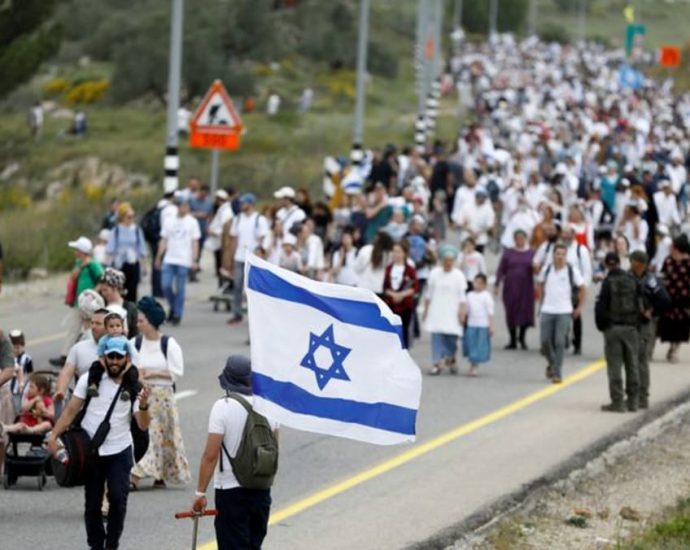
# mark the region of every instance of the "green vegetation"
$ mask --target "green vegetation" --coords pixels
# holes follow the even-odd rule
[[[679,502],[675,508],[667,513],[664,520],[637,536],[627,541],[617,543],[612,549],[619,550],[685,550],[690,547],[690,499],[686,499]]]

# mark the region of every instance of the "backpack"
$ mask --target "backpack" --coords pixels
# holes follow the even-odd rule
[[[145,213],[141,220],[140,227],[144,235],[145,240],[149,243],[155,243],[160,240],[161,224],[161,216],[162,208],[156,205]]]
[[[568,270],[568,274],[569,282],[571,290],[571,301],[573,308],[576,308],[579,302],[579,288],[575,285],[573,272],[573,268],[570,263],[566,264]],[[549,264],[546,269],[544,277],[544,284],[545,284],[552,266],[554,264]]]
[[[608,319],[610,323],[634,326],[638,324],[640,320],[642,311],[641,298],[638,284],[634,277],[628,273],[624,272],[613,277],[609,277],[610,300],[608,306]]]
[[[227,392],[227,397],[236,401],[245,409],[248,415],[236,456],[232,458],[223,442],[220,460],[220,471],[223,472],[223,452],[230,462],[233,472],[240,486],[247,489],[260,489],[265,490],[270,488],[278,468],[278,458],[279,452],[277,439],[267,419],[256,411],[243,398]]]
[[[160,344],[161,350],[166,360],[167,360],[167,355],[169,339],[170,337],[167,335],[161,335]],[[143,335],[136,335],[134,344],[137,351],[141,351],[143,340]]]

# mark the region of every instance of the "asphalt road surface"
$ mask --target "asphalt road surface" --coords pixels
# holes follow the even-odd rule
[[[367,549],[402,548],[424,540],[457,523],[502,496],[545,474],[589,445],[638,419],[641,414],[603,414],[598,407],[608,400],[606,378],[602,360],[602,336],[595,330],[591,311],[594,289],[590,289],[582,356],[567,355],[563,386],[551,386],[544,378],[544,362],[537,352],[538,330],[528,332],[529,351],[503,351],[507,339],[499,303],[492,362],[481,367],[479,378],[468,378],[464,361],[460,376],[425,377],[415,445],[382,447],[282,428],[280,468],[273,491],[272,517],[265,549]],[[185,358],[185,376],[178,384],[178,405],[187,453],[195,481],[200,457],[205,442],[208,413],[215,399],[222,395],[216,379],[228,354],[249,352],[247,326],[227,327],[227,315],[213,312],[207,299],[213,286],[207,270],[200,283],[189,285],[186,314],[181,326],[165,329],[181,343]],[[10,491],[0,490],[0,547],[49,547],[55,550],[85,548],[82,488],[62,489],[51,478],[43,492],[39,492],[33,479],[23,478]],[[172,514],[189,508],[196,485],[153,490],[151,480],[144,480],[139,491],[131,495],[121,549],[147,548],[182,549],[191,547],[191,521],[174,519]],[[65,307],[61,305],[61,288],[39,297],[5,296],[0,302],[0,328],[22,328],[28,336],[28,349],[40,369],[59,348]],[[652,379],[652,406],[686,392],[690,383],[687,349],[682,350],[680,365],[654,364]],[[430,360],[430,339],[426,334],[415,345],[411,353],[421,367],[427,370]],[[214,549],[212,521],[204,518],[200,525],[199,548]],[[657,346],[656,357],[661,358],[666,350]]]

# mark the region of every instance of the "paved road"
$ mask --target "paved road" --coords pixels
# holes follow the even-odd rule
[[[596,331],[588,311],[582,357],[567,357],[566,384],[559,388],[547,385],[543,377],[544,363],[536,352],[537,332],[533,330],[527,338],[532,350],[507,352],[501,349],[506,337],[501,318],[492,361],[476,380],[463,376],[425,377],[418,427],[418,443],[409,446],[381,447],[286,429],[281,433],[281,465],[274,491],[273,519],[265,545],[268,549],[401,548],[424,539],[457,522],[501,496],[541,476],[587,446],[641,415],[604,415],[597,410],[607,398],[605,375],[601,367],[601,337]],[[179,340],[185,353],[186,375],[179,385],[179,409],[187,451],[195,477],[204,440],[208,410],[221,393],[215,379],[228,353],[248,353],[246,326],[228,328],[223,314],[213,313],[206,299],[212,284],[207,274],[200,285],[192,285],[184,324],[168,331]],[[51,480],[43,494],[35,490],[33,480],[24,479],[10,491],[0,490],[0,522],[3,539],[17,546],[48,545],[57,550],[84,547],[81,489],[61,489]],[[143,489],[131,496],[122,548],[183,549],[189,547],[191,524],[173,519],[173,512],[188,508],[194,486],[154,490],[143,483]],[[58,290],[39,297],[0,301],[0,327],[22,327],[31,341],[28,348],[40,366],[56,352],[63,310]],[[687,352],[680,365],[657,364],[653,371],[653,401],[658,403],[684,392],[690,385]],[[411,351],[420,366],[428,366],[430,347],[426,336]],[[211,521],[201,523],[200,542],[213,538]],[[12,530],[11,539],[5,539],[6,527]],[[204,550],[215,547],[205,543]]]

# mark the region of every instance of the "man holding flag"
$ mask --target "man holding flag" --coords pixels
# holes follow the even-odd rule
[[[401,320],[370,290],[314,281],[270,264],[253,255],[248,255],[245,270],[250,336],[252,346],[251,359],[231,355],[219,380],[227,396],[214,404],[209,423],[209,436],[200,467],[198,484],[192,509],[199,513],[206,508],[206,489],[216,466],[221,464],[215,476],[217,516],[215,526],[219,550],[227,548],[259,548],[265,535],[271,501],[269,488],[277,469],[278,455],[277,439],[267,434],[279,424],[298,429],[386,445],[415,441],[417,413],[421,394],[421,372],[403,345]],[[265,478],[249,477],[242,474],[242,454],[266,457]],[[260,470],[255,463],[250,471]]]

